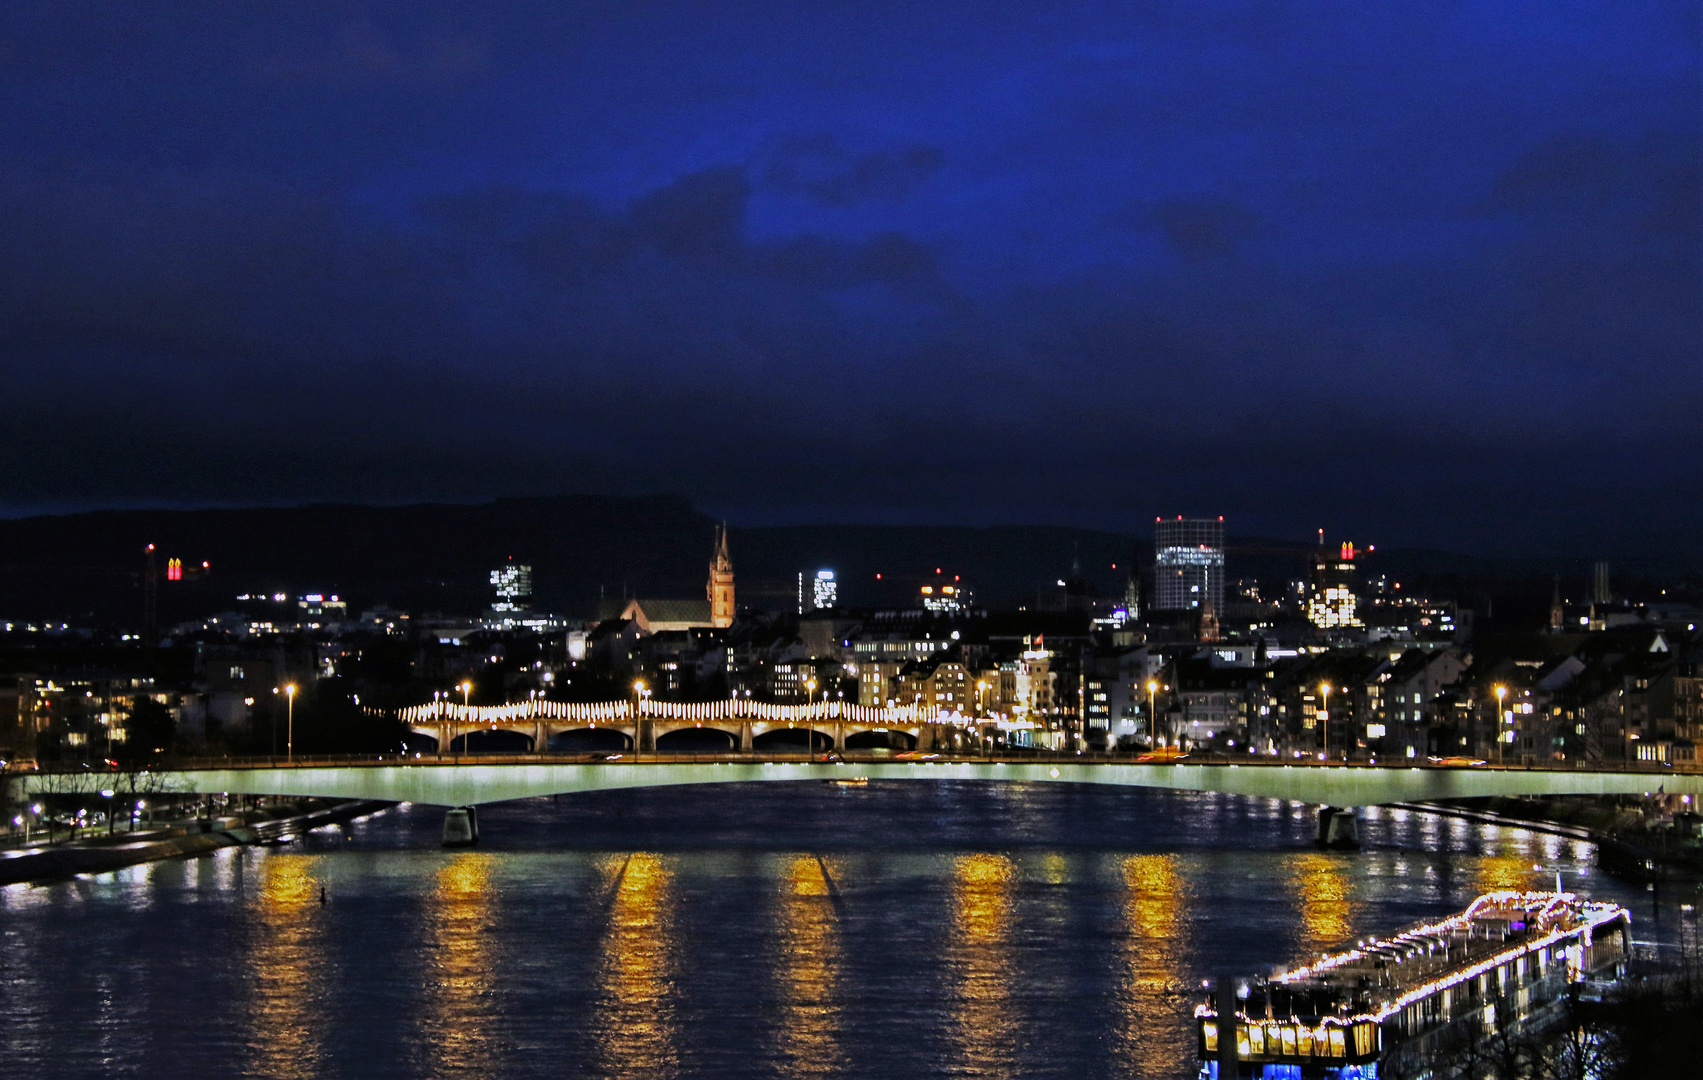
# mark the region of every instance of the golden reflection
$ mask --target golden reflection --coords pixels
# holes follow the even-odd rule
[[[673,959],[670,876],[661,859],[651,853],[637,853],[627,859],[614,884],[614,893],[599,971],[600,1000],[594,1026],[603,1075],[614,1077],[668,1077],[680,1071],[674,1040]]]
[[[306,1078],[318,1075],[321,1052],[319,1034],[323,1027],[322,1004],[325,958],[321,925],[320,884],[312,871],[318,857],[298,855],[268,855],[260,862],[261,885],[256,897],[255,943],[250,956],[251,973],[248,983],[253,1000],[252,1075],[273,1078]]]
[[[1011,1002],[1015,976],[1011,937],[1013,894],[1018,875],[1012,860],[1000,855],[974,854],[958,857],[954,866],[953,907],[957,928],[948,960],[957,982],[953,1033],[962,1053],[964,1071],[972,1075],[994,1077],[1014,1075],[1013,1049],[1018,1029]]]
[[[490,880],[494,856],[469,851],[456,856],[438,871],[435,892],[429,899],[426,912],[430,968],[424,1029],[435,1076],[455,1072],[483,1073],[491,1070],[492,1032],[500,1026],[493,997],[494,981],[490,933],[494,923],[494,895]]]
[[[1475,877],[1476,894],[1500,890],[1523,890],[1531,887],[1536,876],[1531,863],[1526,859],[1515,856],[1486,855],[1480,858]]]
[[[779,957],[777,966],[782,1015],[779,1034],[785,1074],[799,1077],[832,1075],[843,1065],[838,1044],[839,1011],[837,997],[840,963],[839,929],[825,868],[815,857],[801,856],[789,860],[781,889]]]
[[[1188,933],[1188,895],[1174,855],[1128,855],[1121,864],[1126,889],[1124,954],[1125,984],[1121,997],[1125,1013],[1118,1036],[1118,1052],[1127,1073],[1144,1077],[1169,1077],[1176,1073],[1178,1063],[1190,1060],[1192,1032],[1187,1024],[1179,1024],[1181,983]]]
[[[1301,955],[1296,960],[1306,961],[1316,958],[1320,953],[1339,950],[1353,937],[1353,907],[1349,898],[1347,883],[1341,872],[1338,858],[1326,854],[1314,852],[1298,854],[1292,861],[1290,891],[1301,901]]]

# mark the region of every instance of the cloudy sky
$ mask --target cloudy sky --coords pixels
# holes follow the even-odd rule
[[[1374,3],[1300,0],[995,3],[104,4],[54,0],[0,11],[0,511],[352,499],[390,502],[530,493],[676,491],[739,521],[1054,522],[1138,531],[1158,513],[1225,513],[1234,531],[1302,537],[1318,526],[1384,543],[1586,554],[1703,544],[1703,265],[1699,225],[1700,27],[1693,0]]]

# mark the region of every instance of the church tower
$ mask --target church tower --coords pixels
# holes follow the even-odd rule
[[[707,586],[707,596],[710,603],[711,625],[721,629],[732,625],[735,609],[734,575],[727,544],[727,530],[724,522],[717,530],[716,539]]]

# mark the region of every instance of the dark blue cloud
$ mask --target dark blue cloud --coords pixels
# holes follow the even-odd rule
[[[1395,6],[1250,1],[1230,4],[864,5],[805,14],[788,5],[601,5],[13,6],[0,16],[0,236],[0,367],[21,404],[0,432],[7,507],[124,502],[452,496],[575,488],[680,490],[744,517],[1052,520],[1131,528],[1174,506],[1216,505],[1244,528],[1296,534],[1338,522],[1394,540],[1595,550],[1695,542],[1701,350],[1697,19],[1692,4],[1471,3]]]

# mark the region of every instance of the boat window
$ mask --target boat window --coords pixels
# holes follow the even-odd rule
[[[1205,1048],[1208,1053],[1216,1053],[1218,1049],[1218,1027],[1216,1021],[1204,1021],[1202,1027]]]
[[[1313,1052],[1313,1031],[1304,1026],[1299,1029],[1297,1047],[1299,1056],[1311,1056]]]
[[[1328,1030],[1329,1044],[1329,1054],[1333,1057],[1346,1057],[1345,1033],[1342,1027],[1333,1027]]]
[[[1245,1027],[1238,1027],[1236,1030],[1236,1044],[1238,1057],[1245,1057],[1250,1056],[1249,1029]]]
[[[1249,1026],[1248,1031],[1250,1046],[1250,1052],[1254,1055],[1262,1055],[1266,1054],[1265,1045],[1265,1032],[1263,1027],[1257,1024]]]
[[[1292,1026],[1285,1026],[1281,1027],[1281,1053],[1286,1056],[1295,1056],[1297,1052],[1297,1046],[1296,1029]]]
[[[1366,1056],[1372,1054],[1374,1039],[1374,1025],[1367,1023],[1360,1023],[1355,1025],[1354,1031],[1356,1056]]]

